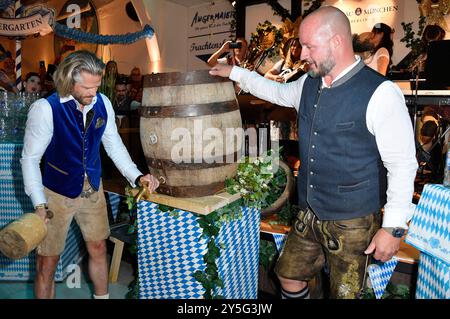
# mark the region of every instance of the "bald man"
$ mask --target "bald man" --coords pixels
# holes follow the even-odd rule
[[[400,242],[413,211],[412,197],[417,166],[412,125],[402,93],[396,85],[368,67],[353,52],[350,24],[344,13],[335,7],[322,7],[306,17],[300,25],[299,35],[302,48],[301,59],[309,62],[309,72],[293,83],[282,84],[263,78],[256,73],[233,66],[217,65],[210,70],[210,74],[226,77],[239,83],[242,89],[258,97],[279,105],[296,108],[298,115],[299,156],[301,164],[297,181],[299,204],[300,209],[275,268],[282,287],[282,298],[309,298],[308,282],[316,276],[327,262],[330,278],[330,298],[355,298],[362,287],[366,263],[371,256],[384,262],[392,258],[398,251]]]

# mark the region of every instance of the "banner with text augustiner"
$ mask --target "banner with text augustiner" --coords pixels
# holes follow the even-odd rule
[[[235,18],[235,11],[232,5],[227,1],[216,3],[212,2],[206,5],[193,7],[188,10],[188,70],[196,70],[209,68],[205,62],[209,56],[221,47],[223,43],[235,37],[235,31],[231,32],[231,23]]]

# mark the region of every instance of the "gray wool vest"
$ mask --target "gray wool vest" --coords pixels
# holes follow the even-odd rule
[[[300,156],[300,166],[297,185],[300,208],[304,209],[309,206],[320,220],[341,220],[362,217],[378,211],[386,203],[386,170],[382,164],[374,136],[368,131],[366,123],[366,113],[369,101],[377,87],[387,79],[360,62],[357,66],[342,78],[335,82],[331,88],[322,88],[322,79],[308,77],[305,81],[298,113],[298,129]]]

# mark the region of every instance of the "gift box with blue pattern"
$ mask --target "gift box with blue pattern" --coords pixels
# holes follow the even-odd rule
[[[141,200],[138,205],[138,253],[139,297],[143,299],[203,299],[204,287],[192,276],[197,270],[203,271],[206,267],[203,260],[203,256],[207,250],[205,238],[201,238],[202,230],[198,223],[198,216],[190,212],[180,210],[170,213],[159,210],[157,204]],[[221,248],[221,254],[217,261],[219,274],[223,280],[224,288],[219,290],[218,294],[228,299],[256,299],[258,288],[259,239],[260,210],[251,208],[243,208],[243,215],[241,219],[223,224],[218,237]]]
[[[416,299],[450,299],[450,265],[425,253],[421,253],[420,256],[416,290]]]
[[[450,190],[441,185],[427,184],[424,188],[420,199],[410,223],[409,230],[404,241],[421,251],[419,263],[418,275],[416,293],[416,298],[450,298],[450,287],[449,283],[450,269]]]
[[[20,159],[23,146],[22,144],[0,144],[0,229],[4,227],[11,222],[17,219],[24,213],[34,211],[31,201],[24,191],[23,181],[20,163]],[[81,232],[74,221],[70,227],[66,243],[66,248],[59,261],[55,275],[55,281],[63,281],[68,274],[67,267],[72,264],[78,264],[86,252]],[[0,253],[0,280],[28,281],[34,279],[35,271],[35,253],[34,251],[26,257],[16,260],[10,259]]]
[[[440,259],[445,263],[450,264],[450,189],[441,185],[433,184],[427,184],[424,188],[419,202],[410,223],[408,234],[405,241],[419,250]]]

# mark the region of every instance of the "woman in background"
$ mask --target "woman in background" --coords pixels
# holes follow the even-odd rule
[[[286,48],[289,48],[285,55],[285,59],[282,59],[275,63],[271,69],[265,73],[264,77],[278,82],[283,83],[297,79],[303,74],[305,73],[305,69],[306,65],[300,58],[301,54],[301,46],[298,38],[292,38],[286,42]]]
[[[235,40],[237,41],[226,41],[221,47],[221,48],[211,55],[207,62],[210,67],[214,67],[218,63],[222,63],[231,65],[244,66],[243,64],[245,63],[249,55],[248,43],[245,38],[240,37]],[[226,53],[228,53],[225,57],[221,57]]]
[[[371,32],[365,32],[354,38],[354,51],[359,54],[364,61],[366,65],[377,71],[382,75],[386,75],[390,65],[393,52],[393,42],[392,38],[394,32],[392,28],[383,23],[376,23]]]
[[[115,83],[118,76],[118,69],[117,62],[113,60],[109,60],[106,64],[104,73],[99,91],[104,94],[112,101],[114,98]]]
[[[40,94],[41,92],[41,82],[39,74],[36,72],[28,72],[23,83],[23,88],[24,92],[31,93],[35,93]]]
[[[444,29],[438,25],[427,25],[424,30],[422,36],[422,51],[416,59],[412,62],[408,68],[408,71],[413,72],[417,72],[421,73],[425,71],[425,66],[427,58],[427,51],[429,43],[433,41],[439,41],[445,38],[446,33]]]

